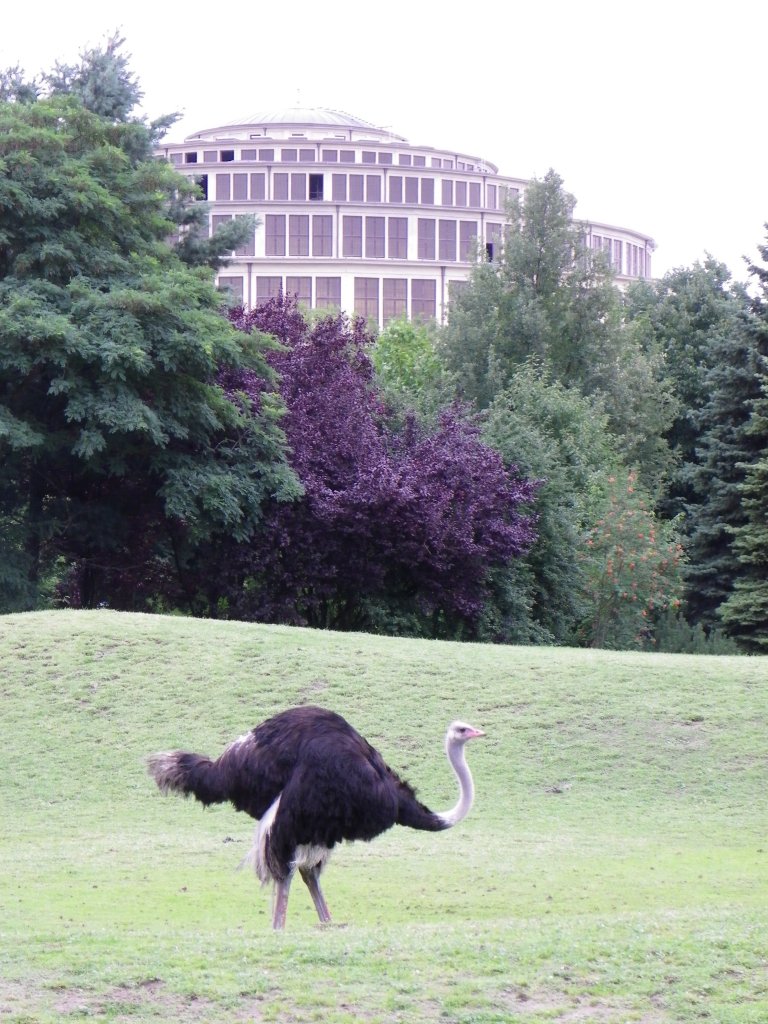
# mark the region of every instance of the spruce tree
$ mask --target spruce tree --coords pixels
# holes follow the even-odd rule
[[[740,488],[743,522],[733,530],[733,551],[739,565],[739,574],[733,585],[733,591],[720,609],[722,619],[729,633],[746,649],[758,652],[768,651],[768,357],[768,244],[758,247],[765,266],[751,265],[750,272],[759,289],[752,303],[752,310],[745,329],[760,356],[758,360],[762,393],[753,404],[750,418],[744,430],[753,459],[744,465],[744,480]]]
[[[731,330],[715,338],[710,355],[710,367],[704,378],[704,390],[709,396],[696,422],[702,432],[696,462],[690,477],[695,498],[688,508],[689,524],[687,587],[687,612],[690,620],[712,630],[720,624],[721,610],[733,593],[737,582],[744,574],[744,566],[734,540],[748,524],[750,514],[744,501],[745,487],[754,488],[758,478],[752,475],[764,449],[760,430],[751,419],[754,409],[759,409],[768,343],[768,332],[765,325],[765,295],[733,323]],[[762,268],[753,267],[752,271],[765,288]]]

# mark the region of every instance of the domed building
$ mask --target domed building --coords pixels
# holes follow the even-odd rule
[[[336,308],[363,315],[381,327],[394,317],[446,319],[452,296],[467,282],[478,250],[492,260],[498,255],[505,219],[506,200],[526,188],[527,181],[499,174],[497,167],[485,159],[449,150],[411,144],[404,138],[338,110],[297,107],[253,115],[188,136],[181,144],[163,143],[157,153],[198,182],[210,206],[210,231],[229,218],[257,215],[255,233],[218,275],[218,284],[250,308],[279,293],[295,294],[309,308]],[[593,223],[586,228],[588,245],[607,251],[621,282],[651,275],[652,238],[639,232]]]

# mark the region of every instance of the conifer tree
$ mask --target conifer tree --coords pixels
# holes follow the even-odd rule
[[[690,621],[711,629],[720,625],[720,613],[745,570],[741,557],[746,548],[749,517],[756,509],[743,500],[761,500],[754,494],[760,477],[757,468],[765,447],[760,418],[763,379],[768,348],[768,331],[765,318],[765,270],[754,265],[750,270],[760,283],[764,293],[756,299],[752,309],[735,321],[730,331],[717,337],[712,345],[709,369],[704,378],[704,388],[709,396],[698,418],[701,435],[696,464],[690,475],[696,499],[689,505],[687,593],[687,610]],[[733,539],[740,534],[742,538],[740,552]],[[736,623],[733,608],[729,614],[732,626]]]
[[[746,649],[758,652],[768,651],[768,243],[759,247],[764,266],[752,264],[749,271],[759,287],[752,304],[752,312],[745,329],[758,354],[759,382],[763,393],[754,401],[749,420],[743,431],[752,460],[743,465],[744,479],[740,488],[742,521],[733,531],[733,552],[738,561],[738,574],[733,583],[733,590],[720,609],[722,620],[729,633]]]

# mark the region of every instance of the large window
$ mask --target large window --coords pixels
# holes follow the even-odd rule
[[[312,201],[321,201],[324,197],[324,176],[321,174],[309,174],[309,199]]]
[[[419,179],[414,177],[405,177],[405,202],[411,204],[418,204],[418,187]]]
[[[379,175],[366,175],[366,198],[368,203],[381,203],[381,184],[382,180]]]
[[[617,273],[622,273],[623,263],[623,244],[621,240],[614,240],[613,265]]]
[[[233,191],[232,196],[234,200],[243,201],[248,199],[248,175],[244,173],[237,173],[232,176],[233,184]]]
[[[455,261],[457,252],[457,240],[456,221],[447,219],[439,219],[439,259],[442,261]]]
[[[316,308],[341,308],[341,277],[324,277],[318,276],[315,281],[316,299]]]
[[[417,255],[419,259],[435,259],[435,219],[418,218],[418,232]]]
[[[288,219],[289,223],[288,228],[288,255],[293,256],[309,256],[309,215],[295,215],[291,214]]]
[[[255,255],[255,237],[254,232],[252,229],[249,237],[242,246],[235,251],[237,256],[251,257]],[[242,214],[235,217],[236,220],[242,220],[246,215]]]
[[[208,181],[208,175],[206,174],[194,177],[194,180],[200,190],[202,199],[207,200],[209,196]]]
[[[216,193],[215,197],[217,201],[222,201],[229,200],[231,196],[231,176],[228,174],[215,174],[216,189]]]
[[[349,257],[362,256],[362,216],[344,216],[342,220],[343,234],[342,251],[343,257]]]
[[[454,183],[451,179],[442,179],[442,206],[453,206]]]
[[[473,221],[465,221],[461,220],[459,224],[459,259],[463,261],[471,261],[475,256],[477,245],[477,239],[478,229],[477,222]]]
[[[405,217],[390,217],[388,220],[388,239],[389,247],[388,254],[390,259],[407,259],[408,253],[408,219]]]
[[[389,201],[392,203],[401,203],[403,198],[403,181],[402,176],[397,175],[389,176]]]
[[[383,322],[385,326],[390,320],[407,315],[407,279],[383,279]]]
[[[282,289],[282,278],[279,276],[257,276],[256,281],[256,304],[258,305],[267,301],[272,298],[280,297]]]
[[[220,275],[218,279],[218,288],[229,292],[234,300],[238,300],[242,303],[243,297],[243,278],[240,276]]]
[[[273,198],[279,201],[288,200],[288,183],[289,177],[287,173],[279,172],[274,174],[273,179]]]
[[[315,256],[327,257],[332,256],[333,234],[333,218],[329,215],[313,215],[312,220],[312,255]]]
[[[433,178],[421,178],[421,203],[424,205],[434,205],[434,189],[435,183]]]
[[[354,313],[378,322],[379,312],[379,278],[354,278]]]
[[[332,176],[332,197],[333,201],[346,201],[347,197],[347,175],[334,173]]]
[[[295,295],[298,301],[308,307],[311,307],[311,277],[299,276],[286,276],[286,295],[291,296]]]
[[[266,175],[262,172],[260,173],[252,173],[250,176],[251,200],[263,201],[266,197],[266,187],[265,189]]]
[[[364,176],[360,174],[351,174],[349,177],[349,199],[353,202],[364,202]]]
[[[497,261],[500,257],[501,251],[502,225],[498,223],[490,223],[486,225],[486,254],[489,261]]]
[[[365,254],[366,258],[384,258],[385,254],[385,217],[365,217]]]
[[[411,285],[411,314],[413,319],[436,319],[436,282],[432,280],[412,280]]]
[[[232,214],[212,214],[211,219],[210,235],[215,236],[221,226],[232,220]]]
[[[306,200],[307,194],[307,175],[302,173],[292,173],[290,176],[291,190],[291,200]]]
[[[267,214],[265,217],[265,254],[268,256],[285,256],[286,252],[286,232],[285,215],[279,215]]]

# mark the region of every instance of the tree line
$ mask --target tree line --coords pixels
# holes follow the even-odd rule
[[[0,76],[0,602],[3,611],[67,605],[161,611],[454,639],[691,651],[763,651],[768,643],[766,488],[768,440],[768,244],[749,268],[751,288],[740,286],[713,258],[620,291],[603,253],[588,248],[562,180],[552,171],[511,202],[504,246],[492,263],[480,251],[469,283],[452,304],[447,326],[394,320],[380,334],[340,313],[304,312],[286,295],[252,311],[228,307],[213,285],[214,272],[250,225],[234,220],[208,238],[205,208],[188,182],[152,154],[173,116],[153,123],[132,115],[142,95],[117,37],[35,81],[15,67]]]

